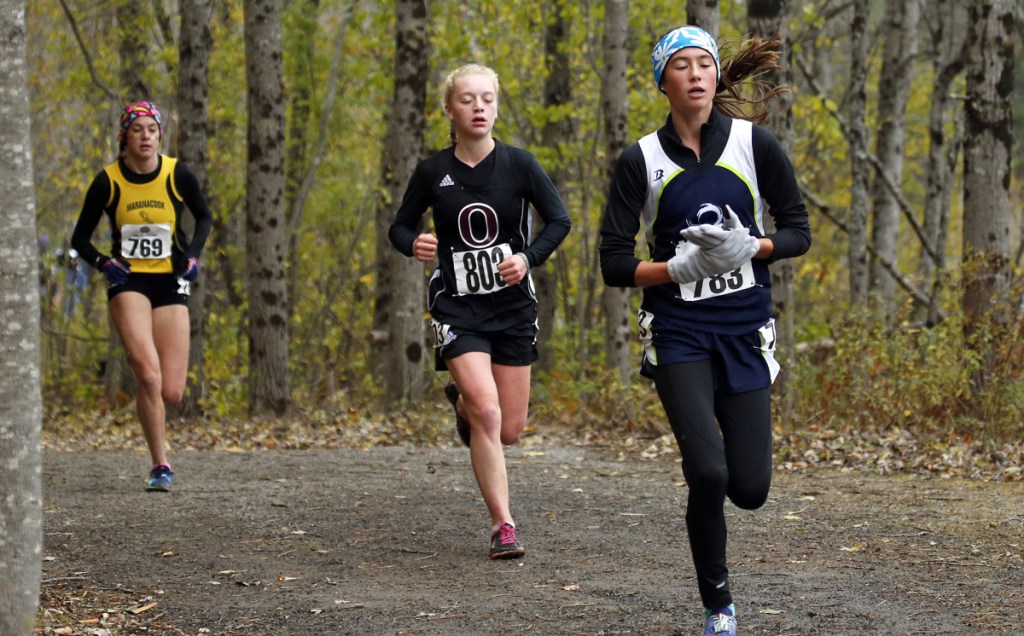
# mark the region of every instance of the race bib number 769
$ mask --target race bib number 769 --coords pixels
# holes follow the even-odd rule
[[[161,259],[170,256],[171,250],[171,243],[170,224],[126,224],[121,227],[121,256],[132,259]]]

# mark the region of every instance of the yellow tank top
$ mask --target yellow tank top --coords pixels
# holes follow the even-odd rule
[[[172,250],[176,237],[179,212],[182,206],[182,198],[176,189],[173,177],[176,159],[162,155],[160,170],[155,178],[144,184],[132,183],[126,179],[118,162],[106,166],[105,171],[111,183],[111,195],[107,205],[108,211],[114,204],[115,243],[119,243],[121,257],[128,262],[134,273],[173,273]]]

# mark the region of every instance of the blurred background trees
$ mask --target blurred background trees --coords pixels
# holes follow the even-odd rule
[[[1022,17],[1016,0],[800,1],[666,1],[498,2],[321,0],[64,0],[30,4],[27,14],[35,191],[41,253],[43,385],[49,423],[123,407],[128,392],[116,374],[121,354],[110,342],[102,278],[77,261],[66,245],[89,180],[116,155],[116,120],[125,101],[149,97],[166,113],[164,152],[184,158],[202,180],[216,217],[193,307],[193,367],[184,415],[197,424],[247,416],[345,418],[354,409],[409,409],[442,398],[426,333],[425,268],[392,252],[379,237],[417,160],[448,143],[439,84],[449,69],[473,60],[496,68],[503,87],[496,137],[532,151],[558,184],[574,222],[573,232],[548,264],[534,272],[543,298],[544,357],[536,373],[534,419],[575,427],[658,427],[659,415],[635,369],[639,356],[632,316],[638,294],[604,288],[597,270],[598,229],[611,164],[624,146],[662,124],[668,109],[651,81],[649,50],[662,33],[690,20],[717,32],[726,58],[749,36],[779,35],[785,45],[777,78],[793,89],[775,102],[768,125],[790,151],[811,215],[814,244],[805,258],[773,266],[784,368],[776,398],[780,430],[906,427],[928,435],[963,434],[1019,439],[1024,403],[1021,321],[1021,154],[1020,130]],[[107,250],[103,225],[94,239]]]

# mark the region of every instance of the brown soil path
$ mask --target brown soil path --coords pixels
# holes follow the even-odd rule
[[[39,632],[79,635],[172,634],[318,635],[323,634],[700,634],[701,618],[682,518],[686,492],[676,458],[620,458],[602,450],[571,447],[512,449],[508,452],[514,510],[528,554],[523,560],[496,562],[486,559],[488,522],[463,448],[387,448],[368,450],[228,452],[182,451],[175,454],[176,484],[172,494],[147,493],[142,489],[143,458],[122,451],[46,452],[44,590]],[[1024,484],[855,475],[821,470],[777,474],[771,498],[760,512],[730,509],[730,558],[742,634],[1024,634]]]

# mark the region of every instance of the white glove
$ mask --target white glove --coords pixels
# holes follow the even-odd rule
[[[695,243],[687,242],[681,244],[678,253],[667,261],[667,268],[670,278],[676,283],[681,285],[698,281],[718,273],[714,271],[705,251]]]
[[[680,236],[690,243],[692,243],[701,248],[708,249],[713,248],[721,244],[729,235],[730,231],[723,227],[710,224],[702,224],[689,227],[680,231]]]
[[[720,227],[708,224],[694,226],[681,230],[680,234],[687,242],[683,244],[685,250],[668,261],[669,276],[678,284],[685,284],[715,275],[732,271],[751,259],[759,249],[759,240],[750,234],[748,229],[742,226],[736,213],[727,205],[727,214]],[[692,249],[700,247],[698,252]]]
[[[751,235],[748,229],[742,225],[738,217],[730,206],[726,205],[727,214],[722,223],[722,228],[728,231],[729,235],[718,245],[706,250],[708,256],[719,273],[729,272],[739,267],[753,258],[761,247],[757,238]]]

